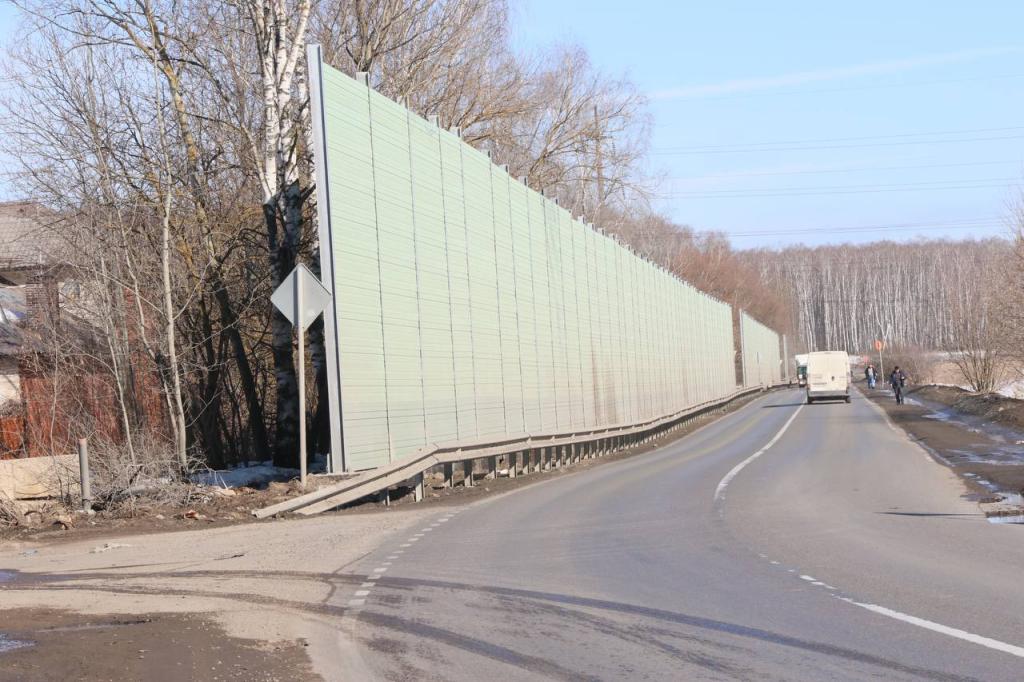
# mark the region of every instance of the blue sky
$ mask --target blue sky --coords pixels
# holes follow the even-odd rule
[[[1024,3],[1006,0],[967,4],[956,0],[840,3],[787,0],[772,3],[732,0],[705,2],[570,0],[513,0],[516,44],[526,51],[566,41],[583,45],[603,72],[628,75],[649,98],[654,127],[649,172],[658,179],[655,204],[679,223],[726,232],[739,247],[943,236],[956,237],[1005,234],[1008,209],[1024,173],[1024,45]],[[14,9],[0,0],[0,43],[10,40]],[[12,198],[16,193],[0,179],[0,198]]]
[[[1008,209],[1024,176],[1024,48],[1024,3],[1007,1],[977,3],[922,1],[838,3],[717,0],[713,2],[521,0],[516,11],[516,43],[524,50],[566,41],[583,45],[603,72],[628,75],[649,97],[654,126],[650,171],[659,178],[657,206],[679,223],[726,232],[739,247],[946,236],[953,237],[1005,234]]]

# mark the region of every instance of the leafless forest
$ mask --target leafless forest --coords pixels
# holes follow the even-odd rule
[[[127,448],[170,451],[177,466],[196,456],[215,467],[247,459],[295,465],[298,419],[309,420],[313,452],[327,450],[323,334],[315,325],[309,337],[312,390],[308,405],[298,405],[291,326],[269,305],[269,294],[298,261],[318,270],[304,50],[307,43],[322,43],[326,61],[348,73],[368,72],[371,86],[463,135],[527,181],[702,288],[790,335],[792,349],[838,347],[859,351],[880,335],[894,345],[1006,356],[1020,348],[1022,241],[934,242],[737,252],[725,237],[676,225],[650,208],[646,193],[652,182],[641,171],[649,136],[645,98],[629,80],[595,70],[582,49],[562,45],[534,55],[515,52],[509,41],[509,8],[499,0],[67,0],[22,0],[25,36],[4,63],[13,94],[3,103],[3,137],[20,166],[11,172],[24,196],[48,207],[78,288],[64,291],[66,308],[94,332],[86,342],[62,338],[60,354],[86,355],[108,375]],[[150,366],[162,400],[156,446],[142,438],[144,369]]]

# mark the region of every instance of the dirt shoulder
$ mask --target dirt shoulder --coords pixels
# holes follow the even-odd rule
[[[1009,398],[996,393],[973,393],[954,386],[927,385],[912,389],[909,393],[918,398],[947,406],[961,414],[975,416],[991,423],[1004,426],[1024,433],[1024,400]]]
[[[990,396],[975,396],[954,387],[925,386],[908,390],[906,404],[897,406],[890,391],[882,388],[871,391],[861,384],[861,392],[883,409],[893,423],[906,431],[909,435],[962,478],[987,514],[1001,514],[1020,513],[1020,495],[1024,490],[1024,435],[1016,431],[1019,402],[1005,397],[997,400]]]
[[[261,645],[251,641],[227,636],[223,628],[210,618],[189,614],[149,614],[127,617],[112,615],[87,616],[58,610],[15,609],[0,612],[0,630],[7,634],[6,640],[0,640],[1,650],[0,681],[35,682],[54,680],[148,680],[154,682],[186,680],[265,681],[317,679],[304,650],[304,642],[283,642]]]
[[[6,671],[13,655],[45,662],[38,679],[160,679],[166,656],[159,642],[166,639],[185,658],[192,656],[200,667],[214,656],[225,665],[208,674],[174,676],[166,679],[271,679],[283,669],[261,657],[249,658],[251,668],[267,675],[227,676],[237,654],[245,659],[253,650],[277,652],[296,665],[296,673],[279,679],[343,679],[348,660],[339,634],[352,626],[348,601],[365,576],[347,574],[345,568],[390,538],[437,512],[422,506],[401,511],[342,515],[166,533],[128,535],[99,541],[92,538],[55,542],[7,542],[0,551],[0,637],[37,643],[30,652],[16,649],[0,654],[0,670]],[[103,662],[84,661],[95,649],[96,628],[72,628],[58,637],[49,631],[54,613],[67,615],[70,624],[121,622],[108,628],[108,641],[139,641],[138,646],[102,646]],[[58,671],[96,665],[139,670],[144,674],[107,676],[61,675]],[[139,648],[155,652],[140,661]]]

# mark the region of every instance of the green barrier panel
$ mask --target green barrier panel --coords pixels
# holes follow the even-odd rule
[[[730,394],[734,391],[732,309],[637,255],[516,179],[453,132],[446,131],[319,61],[319,49],[311,48],[311,89],[323,282],[334,292],[334,306],[325,319],[332,418],[333,471],[369,469],[409,455],[430,443],[478,440],[637,422]],[[780,372],[778,334],[745,315],[741,315],[745,381],[775,382]]]

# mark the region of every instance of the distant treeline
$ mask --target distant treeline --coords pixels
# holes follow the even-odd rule
[[[791,247],[781,250],[758,250],[745,253],[743,257],[759,271],[761,282],[774,296],[781,292],[789,302],[798,346],[808,350],[843,349],[853,352],[870,350],[875,339],[883,339],[891,348],[953,348],[959,345],[964,308],[980,307],[992,288],[1001,286],[1002,265],[1013,249],[1010,241],[997,238],[963,241],[933,240],[898,243],[887,241],[858,245]]]

